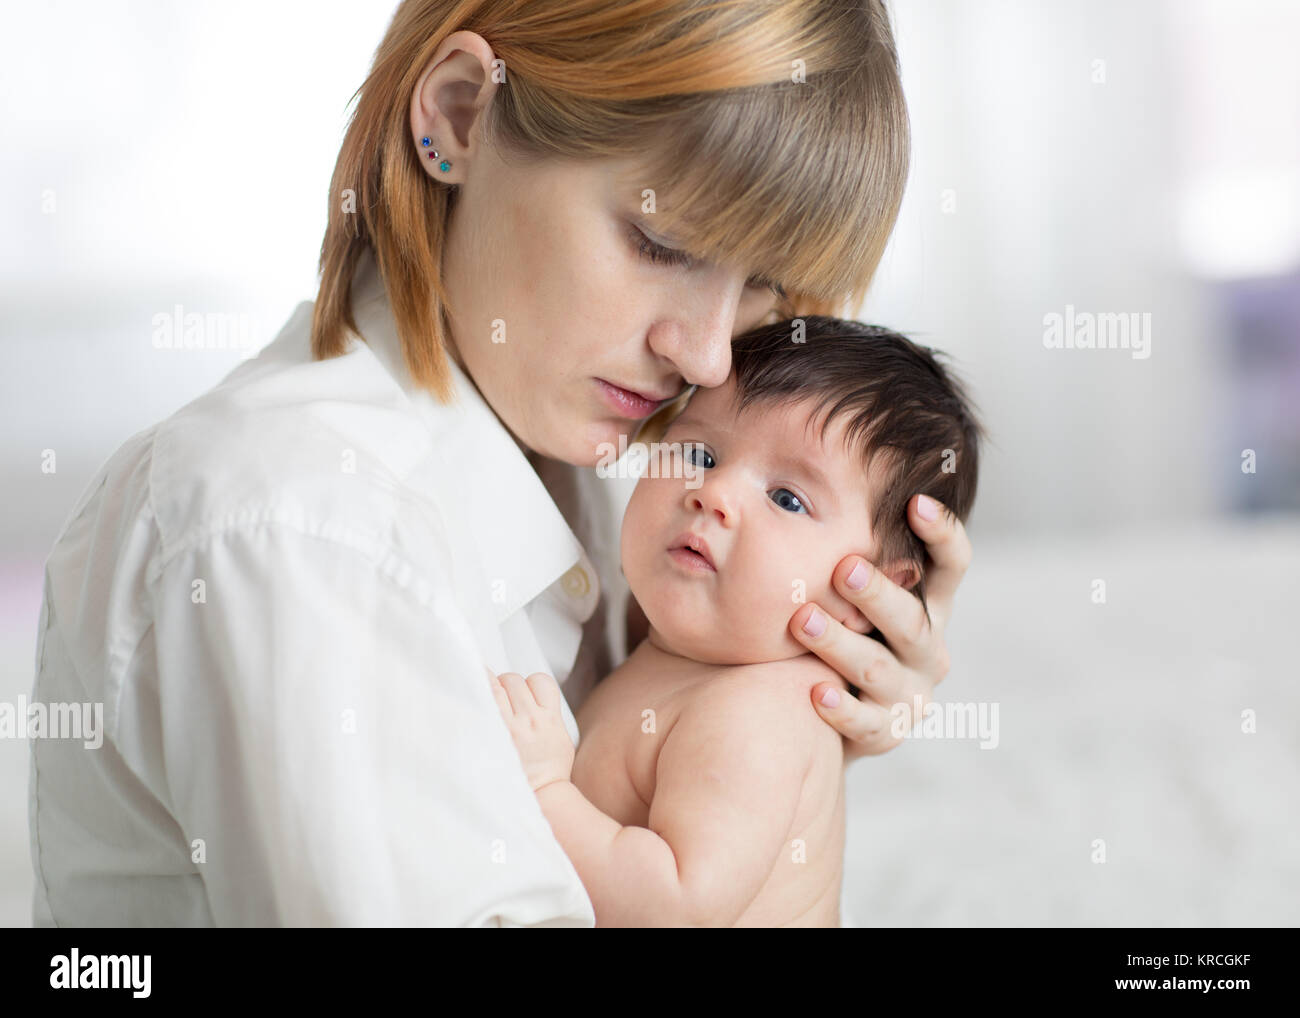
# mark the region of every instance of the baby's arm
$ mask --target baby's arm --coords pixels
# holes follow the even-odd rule
[[[809,710],[806,688],[790,681],[714,682],[704,687],[685,708],[661,747],[647,828],[622,825],[596,808],[570,780],[574,752],[558,711],[559,688],[550,677],[506,675],[495,681],[493,687],[543,811],[591,897],[599,926],[732,925],[758,895],[784,846],[815,749],[817,717]]]

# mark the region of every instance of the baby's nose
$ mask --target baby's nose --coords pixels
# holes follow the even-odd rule
[[[720,523],[731,524],[735,518],[733,503],[724,485],[714,482],[706,482],[701,488],[688,492],[688,505],[697,512],[706,512],[717,517]]]

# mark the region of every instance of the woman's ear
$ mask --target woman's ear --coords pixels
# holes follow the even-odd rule
[[[886,576],[893,582],[904,589],[911,590],[919,581],[921,577],[921,569],[918,563],[912,560],[898,560],[881,567]]]
[[[411,130],[422,155],[439,156],[437,160],[420,160],[428,174],[443,183],[464,184],[468,163],[476,154],[476,136],[472,130],[497,89],[499,65],[489,44],[478,33],[460,29],[446,38],[421,76],[413,93],[410,112]]]

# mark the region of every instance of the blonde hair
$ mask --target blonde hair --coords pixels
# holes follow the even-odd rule
[[[350,294],[357,263],[367,248],[373,250],[412,377],[445,401],[451,392],[441,252],[455,189],[428,177],[410,131],[409,107],[417,82],[444,38],[459,29],[479,33],[505,65],[506,79],[483,114],[483,141],[525,159],[641,159],[655,191],[657,230],[701,258],[740,264],[784,286],[781,317],[837,313],[862,301],[895,222],[908,171],[909,127],[891,29],[882,0],[625,0],[404,0],[397,9],[361,88],[332,177],[328,221],[320,256],[321,281],[312,321],[312,353],[320,359],[344,353],[353,321]],[[344,211],[343,190],[353,189],[355,211]]]

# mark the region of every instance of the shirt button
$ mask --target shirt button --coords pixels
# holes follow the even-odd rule
[[[590,577],[581,564],[574,566],[561,577],[561,588],[568,596],[576,600],[587,596],[591,588]]]

